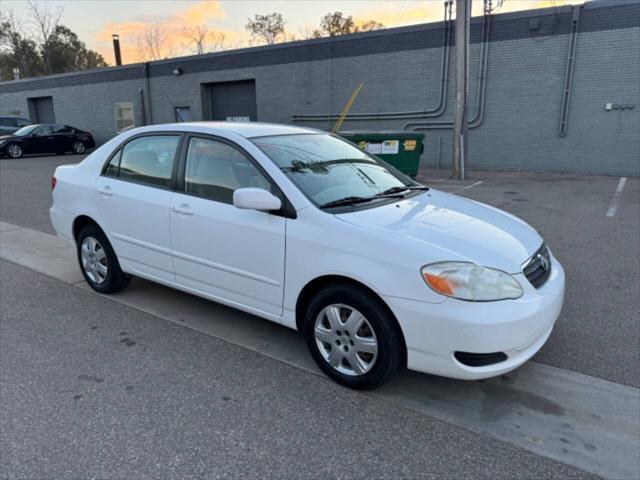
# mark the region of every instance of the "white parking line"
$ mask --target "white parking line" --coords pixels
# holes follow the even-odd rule
[[[618,185],[612,199],[608,211],[607,209],[606,217],[614,217],[624,188],[626,183],[627,177],[621,177],[619,181]]]
[[[458,191],[466,190],[474,187],[479,185],[483,183],[483,181],[478,181],[470,185],[460,188]]]
[[[594,474],[610,478],[640,478],[640,465],[638,461],[640,420],[637,409],[640,399],[639,389],[543,364],[529,362],[517,370],[501,377],[480,382],[464,382],[406,371],[394,381],[369,394],[422,414],[515,445],[542,456],[555,459]],[[295,332],[278,325],[197,297],[142,280],[134,279],[130,287],[116,295],[104,297],[163,319],[223,340],[315,374],[320,374],[307,351],[303,339]],[[83,280],[76,262],[75,249],[55,236],[0,221],[0,257],[53,277],[80,288],[90,290]]]

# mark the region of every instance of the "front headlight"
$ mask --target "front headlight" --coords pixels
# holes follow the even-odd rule
[[[443,262],[424,266],[421,270],[423,278],[429,287],[440,294],[462,300],[475,301],[493,301],[519,298],[523,293],[522,286],[510,275],[501,271],[464,262]]]

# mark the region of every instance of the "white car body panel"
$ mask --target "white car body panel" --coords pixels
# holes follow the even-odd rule
[[[542,244],[542,239],[532,227],[506,212],[457,196],[433,190],[373,208],[335,215],[318,209],[248,137],[295,133],[321,133],[310,129],[275,125],[200,122],[145,127],[129,131],[104,144],[78,165],[58,167],[50,219],[59,235],[74,244],[73,221],[84,214],[100,225],[111,242],[124,271],[228,305],[296,329],[296,304],[304,286],[323,276],[341,276],[360,282],[378,295],[392,310],[405,337],[409,369],[464,379],[485,378],[516,368],[538,351],[548,337],[563,305],[564,272],[555,257],[551,276],[544,286],[536,291],[522,274],[522,266]],[[235,143],[252,156],[271,177],[294,207],[298,218],[292,219],[257,211],[238,209],[232,205],[101,176],[102,168],[112,152],[128,138],[143,132],[181,131],[218,136]],[[520,299],[489,302],[466,302],[446,297],[431,290],[422,279],[420,270],[423,265],[444,261],[467,261],[511,273],[525,291]],[[453,351],[490,352],[502,351],[510,354],[507,361],[485,367],[468,367],[454,360]],[[134,208],[128,198],[139,195],[145,199]],[[194,214],[183,214],[173,210],[186,206]],[[99,193],[108,185],[114,195]]]
[[[235,303],[243,304],[257,311],[281,316],[284,281],[285,247],[285,218],[258,211],[242,210],[230,205],[192,196],[176,193],[173,199],[171,214],[171,226],[176,282],[220,298],[225,298]],[[178,208],[190,209],[194,214],[179,213]]]

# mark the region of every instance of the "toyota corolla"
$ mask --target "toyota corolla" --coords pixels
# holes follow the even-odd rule
[[[331,134],[311,129],[256,123],[186,123],[145,127],[128,131],[106,143],[76,166],[58,166],[52,179],[53,203],[49,215],[58,234],[76,247],[78,262],[88,284],[99,293],[114,293],[125,287],[134,275],[224,304],[301,331],[315,361],[326,374],[343,385],[361,389],[377,387],[403,368],[461,379],[478,379],[498,375],[516,368],[533,356],[547,340],[562,309],[565,279],[563,269],[539,234],[525,222],[503,211],[417,183],[378,158]]]

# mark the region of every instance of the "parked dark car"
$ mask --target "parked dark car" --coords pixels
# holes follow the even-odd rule
[[[0,135],[12,134],[21,128],[25,126],[33,124],[30,120],[14,116],[0,116]]]
[[[23,127],[11,135],[0,137],[0,155],[5,155],[14,158],[19,158],[24,154],[43,154],[52,153],[61,154],[68,153],[83,154],[86,150],[96,147],[92,134],[67,125],[57,124],[36,124]]]

